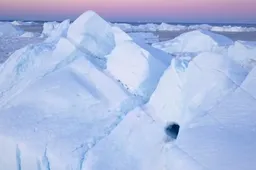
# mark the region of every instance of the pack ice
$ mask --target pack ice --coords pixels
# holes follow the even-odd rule
[[[138,40],[134,40],[119,28],[110,25],[93,11],[87,11],[71,24],[63,22],[58,31],[52,31],[44,42],[27,46],[15,52],[4,64],[0,65],[0,152],[0,169],[53,170],[111,170],[115,169],[126,170],[187,169],[194,170],[213,169],[224,170],[229,169],[238,170],[242,169],[253,170],[255,166],[254,160],[256,153],[251,151],[256,150],[255,139],[255,89],[255,68],[247,69],[230,55],[217,52],[198,49],[190,52],[197,52],[192,55],[182,50],[177,50],[180,54],[173,57],[162,51],[151,47]],[[178,138],[175,142],[169,142],[164,130],[168,122],[176,122],[182,126]],[[213,43],[215,48],[223,48],[222,44]],[[201,33],[194,38],[203,39]],[[226,42],[222,42],[225,47],[229,47]]]
[[[52,32],[48,38],[42,43],[29,45],[15,52],[5,63],[0,66],[1,104],[1,151],[7,150],[8,154],[4,157],[0,156],[0,169],[14,169],[19,166],[23,169],[81,169],[88,150],[107,136],[124,118],[127,113],[134,108],[146,102],[156,87],[159,79],[168,65],[156,57],[169,57],[168,55],[160,56],[154,56],[147,50],[138,45],[126,34],[118,28],[112,27],[99,16],[92,11],[88,11],[82,15],[68,27],[67,33],[60,36]],[[62,27],[58,27],[61,32],[65,32],[68,22],[65,22]],[[48,41],[53,37],[54,41]]]

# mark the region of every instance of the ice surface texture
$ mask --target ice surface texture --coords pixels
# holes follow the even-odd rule
[[[171,43],[172,47],[164,46],[171,55],[145,44],[138,39],[130,36],[117,27],[113,27],[94,12],[89,10],[71,24],[67,21],[49,30],[48,38],[43,42],[36,44],[29,45],[15,52],[4,64],[0,65],[0,151],[5,154],[0,154],[0,169],[53,170],[146,170],[167,169],[178,170],[182,169],[199,170],[211,169],[254,170],[256,153],[255,136],[255,70],[255,66],[245,67],[232,53],[232,48],[236,48],[238,42],[234,43],[227,38],[212,33],[208,31],[195,31],[181,35]],[[166,142],[167,135],[164,130],[169,122],[177,122],[180,126],[179,133],[175,142]],[[255,48],[253,44],[243,43],[244,50]],[[251,58],[251,53],[246,51],[247,56]],[[247,57],[240,60],[246,61]]]

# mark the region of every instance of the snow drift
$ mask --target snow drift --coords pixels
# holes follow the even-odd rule
[[[196,30],[198,31],[193,31],[181,34],[181,35],[177,37],[172,40],[156,43],[152,44],[153,47],[160,49],[169,53],[173,53],[184,52],[190,53],[209,52],[219,52],[226,48],[228,46],[233,44],[232,40],[224,36],[210,32],[211,31],[200,30]]]

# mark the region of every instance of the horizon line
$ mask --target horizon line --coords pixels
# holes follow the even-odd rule
[[[232,25],[239,24],[256,25],[256,22],[223,22],[203,22],[187,21],[188,22],[182,21],[149,21],[151,20],[145,21],[129,21],[121,20],[123,21],[117,20],[106,20],[107,22],[114,23],[130,23],[145,24],[149,23],[158,24],[164,23],[171,24],[209,24],[207,25],[216,24],[228,24]],[[15,21],[30,22],[61,22],[68,19],[61,20],[39,20],[21,19],[0,19],[0,21],[6,21],[11,22]],[[73,22],[77,19],[69,19],[72,23]]]

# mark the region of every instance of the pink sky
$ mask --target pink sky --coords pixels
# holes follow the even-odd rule
[[[14,17],[27,18],[35,16],[40,16],[42,19],[47,18],[51,18],[58,19],[75,17],[81,13],[89,9],[94,10],[107,19],[124,20],[154,20],[187,21],[187,22],[195,20],[202,21],[222,21],[240,22],[245,21],[256,22],[256,0],[0,0],[0,17]]]

